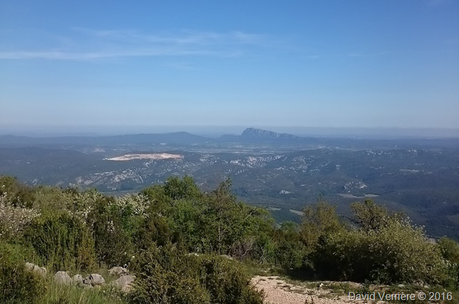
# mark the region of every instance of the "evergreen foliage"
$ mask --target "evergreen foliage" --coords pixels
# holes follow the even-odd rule
[[[191,177],[172,177],[163,184],[151,186],[140,193],[117,197],[106,196],[95,190],[59,189],[47,187],[27,187],[8,177],[0,177],[0,220],[0,271],[3,302],[19,303],[36,301],[43,293],[43,287],[33,274],[25,271],[23,266],[26,261],[48,267],[50,272],[60,270],[89,271],[96,267],[127,266],[137,277],[134,290],[128,299],[118,299],[135,303],[262,303],[263,295],[253,289],[246,274],[240,266],[242,262],[278,268],[304,276],[330,280],[350,280],[360,282],[377,282],[386,284],[407,283],[426,284],[454,289],[459,287],[459,243],[444,237],[436,243],[427,237],[423,228],[412,224],[409,219],[401,214],[393,214],[371,201],[357,202],[351,205],[354,216],[348,221],[337,214],[335,207],[322,201],[306,207],[301,224],[287,222],[277,225],[265,209],[247,205],[238,201],[231,191],[231,182],[227,179],[212,191],[201,192]],[[55,296],[64,302],[66,293],[56,292]]]
[[[104,263],[109,267],[127,264],[132,252],[132,247],[128,233],[130,218],[130,214],[113,203],[112,199],[104,197],[96,201],[88,215],[87,224],[89,226],[95,241],[95,249],[97,260]]]
[[[4,196],[7,198],[7,202],[11,204],[16,207],[26,207],[31,208],[34,201],[35,194],[33,189],[25,185],[18,182],[17,179],[9,176],[0,176],[0,197]]]
[[[316,250],[310,255],[313,261],[314,268],[318,274],[328,279],[341,280],[351,280],[361,282],[370,281],[388,284],[422,282],[432,284],[444,284],[447,280],[447,265],[441,255],[439,246],[429,242],[422,227],[415,227],[409,219],[399,214],[389,215],[385,209],[376,205],[371,200],[363,203],[354,203],[352,207],[355,217],[353,222],[358,223],[358,227],[347,227],[339,223],[339,219],[333,208],[322,202],[307,213],[303,223],[303,229],[309,229],[309,231],[303,231],[303,235],[313,235],[314,239],[310,237],[305,241],[315,240]]]
[[[46,265],[55,271],[80,269],[85,270],[90,269],[94,264],[95,259],[94,254],[94,243],[88,229],[81,220],[65,212],[57,212],[54,214],[45,214],[35,218],[26,229],[24,233],[24,241],[33,247],[40,260],[40,265]]]
[[[138,269],[141,269],[139,279],[131,296],[132,303],[162,303],[166,304],[178,303],[187,304],[210,303],[210,296],[206,290],[200,285],[195,261],[179,252],[178,249],[169,244],[165,247],[156,247],[142,253],[138,262]]]
[[[197,256],[193,254],[189,254],[173,245],[168,244],[163,247],[150,248],[150,251],[143,252],[138,262],[139,266],[141,279],[136,283],[134,292],[131,297],[134,303],[197,303],[246,304],[262,304],[263,294],[257,291],[249,284],[250,280],[236,264],[223,257],[212,255]]]
[[[15,256],[16,251],[6,244],[0,243],[0,303],[18,304],[27,303],[33,304],[38,302],[45,292],[45,284],[42,278],[32,272],[26,270],[25,267],[24,261],[17,256]]]

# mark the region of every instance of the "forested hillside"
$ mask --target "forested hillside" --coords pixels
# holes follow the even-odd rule
[[[111,197],[94,190],[62,189],[45,186],[27,186],[10,177],[4,176],[0,178],[0,302],[7,303],[263,303],[263,294],[250,284],[251,270],[263,269],[306,280],[311,279],[364,282],[375,282],[381,284],[411,284],[428,289],[443,288],[453,292],[459,289],[459,244],[445,237],[435,241],[427,238],[422,227],[414,226],[407,217],[399,213],[392,213],[369,200],[351,204],[352,218],[345,218],[338,215],[334,206],[323,202],[305,208],[301,224],[286,222],[278,226],[266,209],[247,205],[238,201],[231,191],[231,183],[228,179],[212,191],[202,192],[191,177],[171,177],[166,182],[123,197]],[[59,287],[52,275],[58,271],[67,271],[70,275],[102,273],[115,266],[123,266],[136,277],[129,291],[121,291],[109,283],[90,290],[73,285]],[[48,270],[43,277],[24,268],[27,261]]]
[[[299,213],[305,204],[312,204],[320,198],[338,206],[338,212],[351,216],[348,206],[356,199],[372,197],[392,210],[403,211],[417,224],[425,226],[427,233],[433,237],[447,236],[459,241],[459,141],[454,138],[437,139],[371,140],[340,138],[309,138],[257,129],[247,129],[241,135],[223,136],[219,138],[206,138],[184,133],[162,134],[143,134],[105,137],[23,138],[0,136],[0,174],[14,176],[28,185],[43,185],[64,187],[77,187],[82,190],[94,188],[107,195],[121,196],[127,193],[137,193],[154,184],[162,184],[171,176],[191,175],[201,190],[210,191],[226,178],[232,178],[233,192],[238,199],[255,206],[267,207],[277,222],[289,220],[300,223]]]

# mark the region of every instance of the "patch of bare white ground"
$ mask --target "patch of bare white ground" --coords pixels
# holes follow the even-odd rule
[[[372,198],[379,197],[379,195],[375,194],[365,194],[362,196],[356,196],[351,194],[345,193],[340,193],[342,194],[337,194],[340,196],[346,198],[355,198],[359,199],[364,198]]]
[[[154,153],[152,154],[126,154],[122,156],[114,157],[110,158],[106,158],[106,160],[117,161],[121,161],[140,160],[144,159],[151,160],[155,160],[176,159],[183,159],[183,155],[164,153]]]
[[[312,304],[310,303],[319,304],[336,304],[359,303],[367,303],[364,301],[350,300],[347,295],[334,295],[329,290],[317,288],[309,288],[305,286],[296,285],[288,283],[276,276],[255,276],[251,281],[257,290],[264,290],[265,294],[265,304]],[[356,283],[349,283],[351,284],[360,285]],[[381,301],[380,303],[385,303]]]
[[[289,211],[295,214],[302,216],[304,215],[304,212],[298,210],[290,209]]]

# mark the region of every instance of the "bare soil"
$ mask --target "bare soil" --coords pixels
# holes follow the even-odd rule
[[[182,159],[183,157],[182,155],[165,153],[156,153],[152,154],[126,154],[122,156],[107,158],[107,160],[116,161],[121,161],[140,160],[145,159],[149,160],[153,160],[174,159]]]
[[[357,283],[347,282],[311,282],[303,284],[296,284],[289,283],[277,276],[255,276],[251,281],[258,290],[264,290],[265,294],[265,303],[268,304],[339,304],[352,303],[368,303],[365,301],[350,300],[347,293],[340,289],[340,286],[344,284],[352,288],[357,289],[361,287],[361,285]],[[379,303],[384,303],[380,301]]]

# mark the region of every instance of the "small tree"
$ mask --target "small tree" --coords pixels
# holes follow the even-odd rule
[[[443,237],[438,241],[438,245],[440,248],[441,253],[444,258],[452,263],[459,264],[459,243],[453,240],[446,237]]]
[[[26,242],[32,245],[35,251],[41,259],[41,263],[45,265],[49,265],[53,270],[88,269],[92,267],[94,263],[94,242],[86,226],[77,218],[65,212],[61,212],[53,214],[47,214],[34,218],[25,230],[24,235]]]
[[[353,213],[354,217],[353,222],[357,224],[366,231],[378,229],[387,223],[388,215],[387,209],[381,206],[377,205],[371,200],[365,200],[363,203],[357,202],[351,204],[351,209]]]
[[[26,270],[25,267],[24,262],[16,259],[0,244],[0,302],[3,303],[16,304],[29,303],[33,304],[39,302],[45,291],[45,285],[43,279],[33,272]]]
[[[325,241],[325,238],[333,233],[343,230],[344,226],[340,221],[336,212],[336,207],[333,206],[325,202],[322,201],[314,205],[304,208],[304,213],[301,225],[300,234],[305,245],[311,250]]]
[[[127,264],[130,260],[132,248],[131,240],[129,234],[123,228],[123,210],[118,206],[113,203],[112,198],[103,197],[103,198],[94,203],[91,211],[89,212],[87,221],[94,239],[96,256],[99,263],[104,263],[110,267],[113,266]]]
[[[414,226],[408,219],[394,215],[390,216],[386,215],[380,216],[379,220],[367,221],[378,217],[366,217],[370,214],[374,214],[365,209],[365,213],[359,213],[359,219],[364,223],[362,227],[331,233],[325,240],[314,255],[315,259],[315,265],[320,273],[328,278],[340,280],[352,280],[362,282],[368,280],[388,284],[421,282],[437,284],[444,284],[448,278],[447,266],[442,258],[438,246],[429,242],[422,227]]]
[[[200,190],[195,183],[192,177],[186,176],[181,179],[177,177],[172,177],[168,178],[164,185],[164,193],[169,197],[174,200],[187,199],[197,199],[202,198],[202,194]]]

